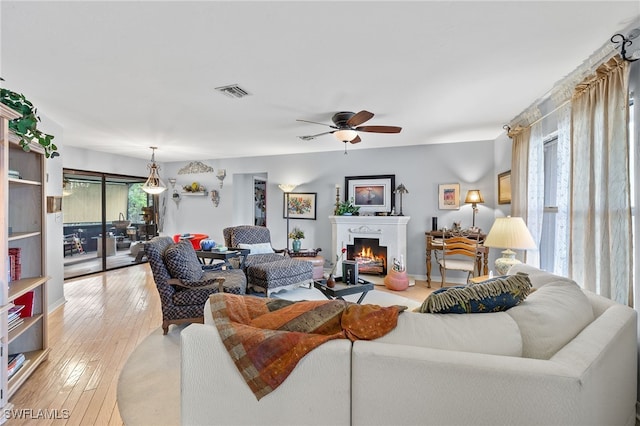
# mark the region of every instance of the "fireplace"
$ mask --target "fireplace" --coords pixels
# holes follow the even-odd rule
[[[353,245],[347,245],[346,259],[356,261],[359,274],[367,274],[386,275],[387,267],[387,247],[379,245],[379,239],[373,238],[354,238]]]
[[[375,240],[377,245],[382,247],[387,251],[383,254],[376,253],[378,257],[383,257],[382,266],[375,265],[375,272],[363,272],[359,265],[359,272],[369,274],[374,273],[384,275],[388,270],[388,266],[392,265],[394,258],[407,257],[407,224],[410,219],[410,216],[330,216],[329,220],[332,226],[332,240],[331,259],[337,259],[336,271],[341,276],[342,264],[339,254],[344,247],[348,250],[343,259],[355,260],[354,252],[358,252],[355,247],[352,248],[353,252],[349,253],[349,246],[354,246],[361,240]]]

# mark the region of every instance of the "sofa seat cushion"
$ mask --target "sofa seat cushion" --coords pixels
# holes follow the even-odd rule
[[[522,303],[506,312],[519,326],[523,341],[523,356],[528,358],[549,359],[584,329],[589,324],[594,320],[593,309],[587,297],[576,283],[564,279],[553,282],[549,281],[533,293]]]
[[[164,260],[171,277],[186,281],[196,282],[201,280],[203,276],[202,264],[198,260],[195,250],[192,245],[187,239],[166,248],[163,255]]]
[[[420,308],[420,312],[435,313],[457,313],[455,314],[497,312],[504,311],[518,304],[527,297],[531,288],[531,282],[526,274],[519,273],[515,275],[494,278],[472,286],[460,286],[443,288],[435,291],[429,295]]]
[[[522,341],[518,326],[514,320],[505,312],[490,313],[482,315],[428,314],[413,312],[404,312],[398,318],[398,323],[396,328],[386,335],[376,340],[377,342],[447,350],[519,357],[522,353]]]

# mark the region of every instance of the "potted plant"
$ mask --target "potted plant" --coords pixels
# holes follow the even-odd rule
[[[289,239],[293,239],[292,246],[292,248],[294,252],[299,252],[301,247],[301,242],[300,240],[305,238],[304,232],[299,228],[295,227],[288,235]]]
[[[9,121],[9,129],[13,131],[20,139],[19,143],[24,151],[29,151],[31,142],[36,142],[42,146],[46,158],[53,158],[58,156],[57,147],[52,141],[54,136],[45,133],[36,128],[40,118],[37,114],[37,110],[30,101],[26,99],[24,95],[9,90],[4,88],[0,88],[0,102],[22,115],[21,117]],[[0,77],[0,82],[5,80]]]
[[[336,208],[335,213],[337,215],[358,215],[359,209],[360,207],[354,205],[354,198],[349,199],[339,203]]]

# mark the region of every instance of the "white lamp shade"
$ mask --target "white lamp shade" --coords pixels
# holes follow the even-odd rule
[[[355,130],[347,129],[342,129],[334,132],[334,136],[340,141],[344,142],[348,142],[354,139],[358,136],[358,134]]]
[[[293,191],[296,187],[298,185],[294,184],[280,184],[278,185],[281,190],[286,193]]]
[[[521,217],[512,217],[508,216],[501,218],[497,218],[483,243],[484,246],[489,247],[526,250],[536,248],[535,242],[524,221]]]

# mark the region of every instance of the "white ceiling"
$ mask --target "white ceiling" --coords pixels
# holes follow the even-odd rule
[[[176,161],[343,150],[343,144],[329,134],[307,142],[296,137],[331,130],[319,125],[295,122],[300,119],[329,123],[334,112],[368,110],[377,115],[366,124],[403,126],[401,134],[361,134],[363,142],[348,149],[486,140],[495,139],[502,131],[502,126],[542,96],[618,32],[640,17],[640,1],[502,1],[320,2],[302,1],[96,2],[92,1],[42,2],[1,1],[1,71],[5,87],[25,94],[44,114],[64,127],[64,144],[148,159],[151,145],[158,146],[157,161]],[[236,83],[252,94],[244,99],[231,99],[216,92],[213,88]]]

